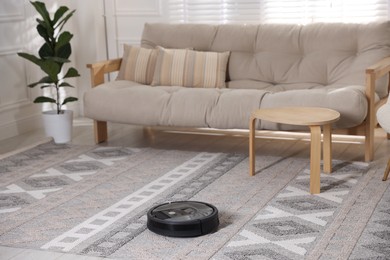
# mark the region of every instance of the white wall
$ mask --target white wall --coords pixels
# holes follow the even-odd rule
[[[83,93],[90,88],[90,72],[85,65],[87,64],[107,59],[107,53],[105,29],[104,3],[103,0],[80,0],[78,1],[72,0],[76,12],[73,18],[74,25],[73,29],[74,37],[72,44],[74,53],[74,59],[77,65],[77,68],[81,76],[77,80],[77,88],[79,101],[77,102],[79,115],[83,116]]]
[[[72,46],[71,65],[77,68],[81,76],[71,81],[77,89],[66,89],[67,93],[79,98],[78,102],[69,103],[68,109],[73,109],[75,116],[83,116],[83,93],[90,88],[90,73],[86,66],[86,64],[109,58],[116,58],[122,56],[123,43],[139,44],[144,22],[158,22],[164,20],[164,0],[84,0],[80,1],[70,0],[43,0],[51,12],[62,5],[68,6],[71,10],[76,9],[75,13],[68,23],[65,29],[73,33],[74,37],[71,42]],[[4,139],[33,130],[42,128],[41,117],[41,111],[50,109],[47,104],[34,104],[33,100],[42,93],[39,87],[30,90],[26,85],[40,79],[43,75],[39,68],[33,64],[17,56],[17,52],[22,51],[37,54],[42,42],[35,29],[36,25],[35,19],[37,15],[35,10],[27,0],[0,0],[0,124],[0,140]]]
[[[135,45],[139,45],[143,28],[145,22],[164,22],[166,12],[164,2],[164,0],[104,0],[106,6],[107,28],[107,34],[108,54],[109,58],[116,58],[122,56],[123,46],[124,43]]]
[[[31,36],[31,27],[26,18],[30,15],[30,10],[25,9],[25,0],[2,0],[0,3],[0,89],[0,139],[10,137],[27,129],[36,127],[40,124],[39,109],[31,105],[34,96],[34,92],[29,90],[26,85],[32,78],[33,71],[17,56],[17,52],[23,50],[28,41],[31,47],[36,45]]]
[[[48,105],[34,104],[32,101],[43,92],[37,87],[31,90],[26,85],[40,79],[43,75],[37,66],[17,56],[17,52],[23,51],[36,54],[42,42],[35,29],[36,25],[35,19],[37,15],[35,10],[27,0],[0,0],[0,7],[0,124],[0,140],[4,139],[42,127],[41,120],[41,111],[49,109]],[[86,64],[99,60],[107,59],[106,51],[103,0],[84,0],[80,1],[68,0],[44,0],[50,12],[62,5],[67,5],[71,10],[76,8],[76,12],[65,28],[75,35],[71,42],[73,51],[70,59],[72,60],[71,66],[77,67],[81,77],[73,79],[71,83],[75,85],[76,89],[67,88],[66,91],[70,94],[79,98],[79,102],[70,103],[68,108],[74,110],[76,116],[82,114],[82,94],[90,86],[90,79],[89,72],[86,68]]]

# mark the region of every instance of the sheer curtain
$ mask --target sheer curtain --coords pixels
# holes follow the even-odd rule
[[[388,20],[389,14],[389,0],[168,0],[168,18],[170,22],[187,23],[292,23],[305,24],[315,22],[358,22],[362,23],[375,21]]]

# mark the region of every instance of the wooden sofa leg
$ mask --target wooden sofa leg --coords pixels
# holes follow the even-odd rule
[[[366,131],[365,138],[365,161],[368,162],[372,161],[374,157],[374,132],[373,134],[374,129],[369,129],[373,132]]]
[[[384,175],[382,180],[385,181],[387,180],[390,170],[390,158],[389,158],[386,169],[384,173]]]
[[[94,124],[94,128],[95,142],[96,144],[107,141],[108,137],[107,130],[107,122],[103,121],[96,121],[95,119]]]
[[[369,107],[368,115],[365,128],[365,161],[368,162],[372,161],[374,158],[374,134],[376,123],[376,115],[375,115],[373,107],[371,107],[371,110]]]
[[[154,134],[152,127],[143,127],[143,136],[147,138],[153,138]]]
[[[154,144],[155,140],[155,133],[152,127],[144,127],[143,130],[143,136],[152,144]]]

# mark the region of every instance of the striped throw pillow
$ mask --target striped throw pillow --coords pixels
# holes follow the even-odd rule
[[[230,52],[223,52],[219,53],[215,52],[204,52],[185,49],[167,49],[157,46],[158,52],[155,70],[152,85],[171,86],[178,86],[202,88],[224,88],[225,86],[227,64]]]
[[[148,49],[124,44],[124,52],[120,69],[117,78],[119,80],[128,80],[143,84],[149,85],[152,83],[155,66],[158,53],[156,49]]]

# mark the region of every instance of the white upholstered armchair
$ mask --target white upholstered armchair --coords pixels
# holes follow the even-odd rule
[[[390,98],[388,98],[387,103],[381,107],[379,109],[377,112],[377,119],[382,128],[388,133],[389,136],[390,132]],[[390,158],[389,158],[386,169],[384,174],[383,181],[386,181],[389,174],[390,168]]]

